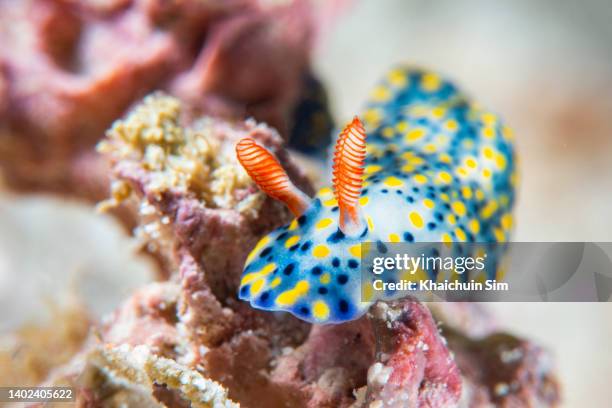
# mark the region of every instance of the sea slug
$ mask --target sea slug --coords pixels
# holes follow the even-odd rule
[[[367,311],[370,303],[362,301],[360,272],[361,242],[371,242],[383,247],[385,242],[506,242],[512,226],[512,209],[516,176],[511,130],[495,115],[479,107],[449,81],[432,72],[403,67],[391,70],[383,82],[375,87],[362,117],[365,124],[357,117],[344,128],[337,140],[333,160],[333,188],[322,188],[313,200],[294,187],[282,168],[271,154],[248,138],[241,140],[236,147],[238,158],[249,174],[262,190],[271,196],[286,203],[296,217],[291,223],[276,230],[261,239],[247,259],[238,296],[260,309],[287,311],[302,319],[316,323],[341,322],[357,318]]]

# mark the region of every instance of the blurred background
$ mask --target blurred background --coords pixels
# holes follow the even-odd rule
[[[516,132],[521,175],[516,212],[515,241],[611,241],[612,235],[612,3],[607,0],[486,1],[364,0],[353,2],[336,2],[340,17],[324,29],[314,55],[315,71],[328,90],[331,111],[339,123],[359,111],[370,88],[393,63],[406,62],[431,68],[451,77],[486,107],[500,114]],[[130,290],[153,278],[148,259],[134,255],[135,242],[128,238],[113,218],[95,214],[89,206],[59,198],[0,192],[0,332],[5,333],[23,323],[45,317],[48,304],[66,301],[69,287],[76,288],[95,317],[111,311]],[[490,304],[503,327],[538,341],[554,353],[562,382],[565,406],[608,406],[612,396],[609,380],[612,376],[612,303],[592,304]]]

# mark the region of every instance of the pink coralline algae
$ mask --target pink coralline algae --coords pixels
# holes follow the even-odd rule
[[[414,300],[407,299],[400,301],[385,303],[377,303],[370,311],[377,341],[377,362],[369,369],[366,399],[370,406],[393,407],[434,407],[453,406],[457,404],[461,395],[461,375],[437,326],[426,306]]]
[[[95,200],[102,198],[109,171],[93,152],[93,147],[103,136],[105,130],[135,102],[151,91],[163,90],[182,98],[191,109],[220,117],[239,119],[253,117],[274,127],[286,138],[293,125],[293,113],[303,93],[309,69],[309,55],[315,28],[311,6],[308,1],[299,0],[279,5],[252,0],[208,1],[115,0],[106,2],[27,0],[0,4],[0,118],[0,168],[7,185],[20,190],[43,190],[76,194]]]

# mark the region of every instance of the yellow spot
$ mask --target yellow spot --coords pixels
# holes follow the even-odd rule
[[[252,297],[258,294],[262,289],[264,285],[264,279],[262,279],[260,278],[252,284],[250,289],[250,293]]]
[[[374,230],[374,224],[372,219],[371,216],[367,216],[366,219],[370,232],[373,232]]]
[[[480,224],[478,220],[477,219],[473,219],[468,223],[468,227],[472,233],[473,232],[475,234],[479,233],[480,229]]]
[[[317,258],[323,258],[329,255],[330,254],[330,250],[329,249],[326,245],[321,244],[319,245],[318,245],[313,248],[312,255]]]
[[[292,231],[296,229],[297,229],[298,225],[297,219],[294,219],[290,224],[288,228],[288,231]]]
[[[409,271],[405,271],[400,275],[400,279],[410,281],[418,282],[422,280],[426,280],[428,277],[427,273],[421,268],[417,268],[415,272]]]
[[[381,150],[377,147],[374,145],[369,144],[367,145],[366,146],[366,152],[368,155],[379,156],[382,154]]]
[[[381,170],[382,168],[382,166],[378,165],[369,165],[365,167],[365,173],[368,174],[372,174],[377,172]]]
[[[380,102],[384,102],[390,99],[391,95],[390,91],[385,87],[381,85],[379,85],[374,88],[371,93],[371,98],[373,101]]]
[[[408,129],[408,123],[405,121],[400,121],[396,126],[396,128],[398,132],[403,133],[407,131]]]
[[[506,230],[508,230],[513,227],[512,226],[513,222],[513,218],[511,214],[509,213],[505,213],[501,218],[501,223],[502,227]]]
[[[508,126],[504,126],[502,129],[502,133],[505,139],[509,140],[513,140],[514,138],[514,134],[513,130],[509,127]]]
[[[507,270],[506,266],[504,265],[500,265],[497,269],[496,273],[496,277],[495,279],[499,281],[503,281],[505,277]]]
[[[400,238],[398,234],[393,233],[389,235],[389,242],[395,243],[400,242]]]
[[[363,115],[363,118],[365,122],[369,125],[371,125],[375,126],[380,122],[382,118],[382,114],[380,110],[375,108],[371,108],[371,109],[366,110]]]
[[[491,113],[483,113],[481,117],[482,122],[483,122],[487,125],[492,126],[496,123],[497,119],[495,115]]]
[[[487,204],[481,211],[481,216],[483,219],[487,219],[491,217],[495,212],[498,208],[498,204],[496,200],[492,200],[487,203]]]
[[[482,201],[484,198],[484,193],[481,189],[477,189],[475,194],[477,199],[477,200]]]
[[[323,187],[325,188],[321,188],[318,193],[319,196],[328,196],[332,194],[333,192],[331,188],[329,187]]]
[[[407,78],[405,72],[399,69],[393,69],[388,75],[388,79],[389,83],[397,87],[402,87],[406,86],[407,82]]]
[[[305,280],[302,280],[297,282],[294,288],[283,292],[276,298],[276,304],[284,307],[293,305],[299,298],[305,295],[308,291],[309,287],[309,283]]]
[[[443,270],[439,271],[437,276],[436,281],[440,283],[444,282],[447,280],[452,280],[453,278],[452,274],[453,275],[452,271]],[[451,240],[451,242],[443,244],[448,248],[452,247]]]
[[[353,256],[359,258],[361,257],[361,244],[357,244],[352,246],[349,248],[349,253]]]
[[[395,177],[391,176],[392,177],[389,177],[384,180],[384,184],[390,187],[397,187],[403,185],[403,181]]]
[[[419,184],[425,184],[428,180],[426,176],[422,174],[417,174],[413,176],[414,181]]]
[[[437,74],[433,73],[427,73],[422,76],[421,84],[422,88],[426,91],[431,92],[437,91],[440,87],[441,86],[441,82],[440,78]]]
[[[444,116],[446,112],[446,108],[440,107],[436,107],[432,109],[432,115],[434,119],[440,119]]]
[[[295,245],[295,244],[299,242],[300,238],[300,237],[298,234],[287,239],[284,245],[286,247],[284,248],[289,248]]]
[[[279,277],[277,277],[273,279],[270,285],[270,288],[274,288],[281,284],[281,278]]]
[[[383,127],[382,133],[381,131],[383,137],[387,138],[391,138],[394,136],[394,132],[392,128],[390,127],[385,127],[384,129]]]
[[[424,224],[423,219],[419,213],[415,211],[412,211],[409,215],[410,220],[414,226],[414,227],[420,229],[421,227],[422,229]]]
[[[410,164],[408,164],[403,166],[402,166],[401,170],[404,172],[409,173],[415,170],[415,169],[414,165]]]
[[[445,171],[442,171],[438,173],[438,179],[444,183],[449,183],[452,181],[452,177],[449,173]]]
[[[271,239],[267,236],[266,236],[260,240],[249,254],[246,261],[247,264],[250,263],[263,248],[270,240]]]
[[[442,193],[441,192],[440,197],[443,201],[447,202],[449,201],[449,197],[447,193]]]
[[[483,155],[484,155],[486,159],[492,159],[494,154],[494,152],[492,148],[488,147],[484,147],[483,150]]]
[[[330,218],[323,218],[325,219],[321,219],[316,225],[316,228],[319,229],[323,229],[329,226],[333,223],[333,220]]]
[[[466,165],[470,168],[474,169],[477,168],[477,163],[475,159],[470,157],[466,161]]]
[[[422,138],[426,135],[426,130],[423,128],[419,127],[411,130],[406,134],[405,140],[407,143],[414,142]]]
[[[333,198],[328,200],[327,200],[323,202],[323,205],[327,207],[332,207],[338,205],[337,199]]]
[[[512,173],[510,177],[510,182],[513,187],[514,187],[518,184],[519,180],[519,177],[516,171]]]
[[[475,257],[484,257],[486,253],[485,249],[481,246],[478,246],[475,252]]]
[[[455,231],[455,233],[457,237],[460,241],[465,241],[466,239],[466,235],[464,231],[460,228],[456,228]]]
[[[503,207],[504,206],[508,206],[509,202],[509,197],[507,195],[503,194],[504,195],[501,195],[499,200]]]
[[[441,162],[446,163],[450,163],[452,160],[451,156],[449,154],[445,153],[441,153],[438,157]]]
[[[428,208],[433,209],[435,205],[435,204],[432,200],[427,198],[423,200],[423,204]]]
[[[458,128],[458,124],[456,120],[452,119],[446,121],[444,125],[447,130],[452,131],[456,131]]]
[[[372,300],[374,295],[374,291],[372,286],[370,283],[366,282],[362,284],[362,301],[367,302],[368,302]]]
[[[483,177],[488,178],[492,177],[491,176],[491,170],[489,169],[483,169],[482,173]]]
[[[369,201],[369,197],[365,196],[359,199],[359,203],[362,207],[363,206],[367,205]]]
[[[457,172],[460,176],[465,177],[468,175],[467,170],[465,168],[461,167],[460,166],[457,170]]]
[[[468,186],[463,186],[461,190],[463,198],[466,199],[470,199],[472,196],[472,191],[470,187]]]
[[[319,280],[321,284],[326,284],[330,283],[331,279],[331,277],[329,273],[324,273],[320,278]]]
[[[453,211],[460,217],[464,216],[466,213],[466,208],[462,201],[456,201],[452,203],[452,205]]]
[[[241,284],[239,285],[243,286],[253,281],[264,277],[271,273],[276,267],[276,263],[270,263],[266,265],[259,271],[246,274],[242,277]]]
[[[494,234],[498,242],[504,242],[505,240],[505,235],[502,230],[498,228],[494,228]]]
[[[474,280],[479,283],[484,285],[487,279],[486,273],[483,271],[481,272],[480,272],[475,276]]]
[[[452,225],[454,225],[456,222],[456,218],[454,214],[448,214],[447,219],[448,223]]]
[[[423,148],[423,150],[427,153],[432,153],[436,152],[437,148],[437,146],[436,145],[432,143],[427,143]]]
[[[419,157],[414,157],[410,159],[410,163],[414,165],[418,165],[426,163],[425,162],[425,160],[423,158]]]
[[[453,242],[451,235],[447,233],[443,233],[441,239],[442,237],[442,242],[446,244],[449,244]]]
[[[506,160],[505,156],[501,154],[497,154],[495,158],[495,161],[497,166],[499,170],[504,170],[506,167]]]
[[[482,135],[486,138],[490,139],[494,137],[495,135],[495,129],[492,127],[487,126],[482,129]]]
[[[313,302],[312,307],[313,316],[318,320],[325,320],[329,317],[329,313],[330,311],[328,306],[327,303],[321,300],[316,300],[318,301]]]

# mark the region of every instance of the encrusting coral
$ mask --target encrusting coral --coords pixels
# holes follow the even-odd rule
[[[152,193],[157,192],[160,197],[163,192],[172,190],[187,193],[202,201],[209,208],[232,208],[239,202],[233,195],[234,190],[249,187],[251,183],[245,172],[235,165],[234,154],[214,136],[214,132],[223,132],[224,123],[210,118],[204,118],[189,128],[181,127],[180,122],[181,107],[178,99],[162,94],[147,96],[141,104],[136,106],[125,119],[116,121],[107,133],[108,137],[98,144],[98,151],[109,156],[114,163],[122,162],[122,166],[127,167],[127,162],[138,161],[143,170],[147,171],[146,190]],[[118,204],[130,195],[130,187],[127,181],[115,181],[111,187],[113,201],[103,204]],[[242,203],[243,212],[249,210],[256,202]],[[118,171],[130,171],[126,168]]]

